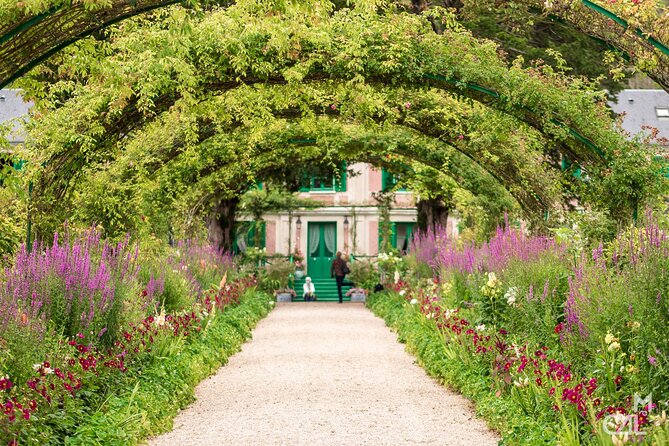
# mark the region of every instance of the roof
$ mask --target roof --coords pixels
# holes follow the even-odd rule
[[[621,91],[617,96],[617,103],[609,103],[612,109],[616,114],[626,113],[622,123],[622,127],[633,136],[643,131],[649,135],[649,131],[642,128],[644,126],[650,126],[659,129],[659,137],[663,137],[669,139],[669,117],[658,117],[658,108],[662,115],[662,109],[669,109],[669,93],[663,90],[645,89],[631,89]]]
[[[27,117],[32,104],[24,102],[21,96],[21,90],[13,89],[0,89],[0,124],[4,123],[8,121],[13,121],[11,133],[7,136],[11,144],[18,144],[24,142],[25,137],[21,129],[21,120]]]

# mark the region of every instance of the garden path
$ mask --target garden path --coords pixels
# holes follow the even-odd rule
[[[487,428],[484,422],[476,418],[471,404],[465,399],[439,385],[418,366],[381,319],[377,318],[361,304],[313,303],[280,304],[254,330],[252,339],[215,374],[196,388],[197,401],[177,416],[173,431],[149,441],[152,446],[217,445],[388,445],[411,444],[496,446],[499,437]]]

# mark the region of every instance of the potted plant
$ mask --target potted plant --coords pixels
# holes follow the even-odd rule
[[[299,280],[305,276],[303,261],[303,257],[298,249],[294,254],[293,257],[295,268],[295,273],[294,271],[295,278]]]
[[[275,290],[275,297],[277,302],[292,302],[293,297],[296,297],[296,293],[293,289],[287,288],[283,288]]]
[[[351,288],[346,294],[347,297],[350,297],[352,303],[353,302],[365,302],[366,300],[367,292],[365,289],[361,288]]]

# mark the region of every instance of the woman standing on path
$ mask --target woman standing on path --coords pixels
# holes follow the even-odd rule
[[[334,277],[336,280],[339,299],[339,303],[343,303],[342,288],[343,282],[345,275],[350,272],[346,263],[342,258],[342,253],[337,251],[336,257],[333,261],[331,267],[331,277]]]

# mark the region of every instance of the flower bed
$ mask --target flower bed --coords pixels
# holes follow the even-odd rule
[[[32,252],[21,250],[13,267],[5,270],[6,284],[0,292],[0,387],[0,444],[55,444],[100,443],[132,444],[149,434],[166,427],[178,409],[191,400],[194,385],[222,364],[250,334],[250,328],[269,311],[271,298],[255,291],[255,278],[243,277],[226,284],[230,259],[194,242],[181,244],[178,251],[153,259],[161,268],[140,274],[140,251],[127,240],[110,246],[92,230],[81,238],[68,238],[44,249],[36,245]],[[112,420],[112,424],[87,429],[101,419]],[[143,401],[161,400],[159,406],[146,405]],[[210,288],[212,280],[220,281],[220,288]]]
[[[395,285],[395,295],[373,295],[369,305],[399,332],[429,372],[461,390],[476,401],[479,409],[503,435],[508,444],[580,444],[669,444],[669,425],[666,414],[669,409],[668,364],[669,341],[666,329],[669,319],[667,267],[669,262],[667,236],[651,221],[646,227],[625,232],[608,247],[601,246],[590,252],[577,252],[570,246],[517,234],[512,249],[498,252],[489,248],[514,239],[509,229],[499,231],[491,241],[481,247],[457,247],[451,242],[436,241],[449,247],[448,255],[425,255],[417,242],[417,256],[431,260],[435,277],[430,279],[413,277]],[[425,245],[434,254],[434,245]]]

